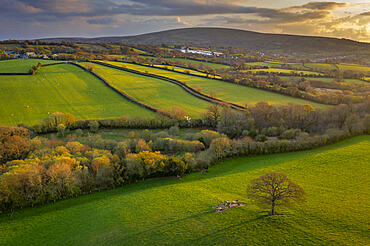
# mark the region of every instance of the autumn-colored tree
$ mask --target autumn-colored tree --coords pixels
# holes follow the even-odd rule
[[[144,151],[151,151],[150,147],[149,147],[144,139],[139,139],[139,140],[136,145],[135,149],[137,153]]]
[[[208,109],[202,116],[202,117],[206,124],[214,128],[216,127],[221,115],[221,108],[219,105],[213,104],[206,109]]]
[[[170,114],[171,118],[178,120],[180,120],[185,119],[186,113],[184,109],[178,106],[174,106],[171,111]]]
[[[274,172],[270,172],[263,175],[255,179],[253,179],[247,189],[247,196],[251,199],[257,202],[258,205],[262,207],[271,207],[271,211],[267,214],[271,216],[276,215],[275,208],[276,206],[285,205],[289,205],[293,202],[303,202],[305,193],[303,189],[297,184],[288,178],[286,174]]]

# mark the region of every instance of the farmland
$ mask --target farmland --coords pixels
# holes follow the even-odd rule
[[[297,73],[305,75],[320,75],[320,73],[310,71],[300,70],[283,69],[281,68],[270,68],[266,69],[257,69],[247,70],[245,71],[250,71],[254,73],[259,72],[277,73]]]
[[[125,67],[143,72],[147,72],[164,76],[179,80],[194,88],[199,90],[203,93],[215,96],[223,100],[243,105],[247,104],[252,105],[258,102],[263,101],[273,104],[285,104],[289,102],[292,102],[300,104],[310,104],[316,108],[322,108],[326,106],[324,105],[308,101],[275,93],[253,88],[238,85],[217,80],[196,77],[194,76],[186,75],[164,70],[127,63],[115,62],[106,62],[118,66],[125,66]]]
[[[352,83],[360,84],[369,85],[369,83],[365,81],[357,79],[344,79],[344,80],[342,83],[354,84]],[[313,81],[332,82],[336,80],[333,78],[328,78],[316,77],[314,78],[305,78],[308,79],[306,80]],[[298,81],[302,79],[302,77],[286,76],[279,76],[279,78],[285,81]],[[265,78],[268,76],[259,75],[259,77]]]
[[[197,70],[188,69],[176,66],[162,65],[153,65],[153,67],[163,68],[188,74],[193,75],[203,76],[205,77],[209,76],[213,78],[213,75],[208,75],[207,73],[196,71]],[[217,78],[221,78],[220,77],[216,75],[215,77]]]
[[[170,179],[158,179],[125,186],[117,189],[70,199],[39,207],[15,211],[11,217],[7,214],[0,215],[1,245],[123,245],[152,245],[156,243],[178,245],[232,245],[252,244],[297,245],[370,245],[367,220],[370,192],[368,184],[370,136],[361,136],[333,145],[309,151],[241,158],[225,161],[211,168],[208,174],[193,173],[180,180]],[[263,216],[267,213],[248,201],[245,196],[245,188],[251,179],[271,170],[285,173],[305,189],[307,203],[291,208],[282,208],[277,211],[281,214],[277,219]],[[247,203],[245,207],[235,208],[216,215],[211,207],[217,203],[216,199],[224,200],[237,199]]]
[[[31,67],[38,64],[39,63],[45,64],[54,62],[54,61],[38,59],[14,59],[10,60],[6,60],[0,61],[0,73],[27,73]]]
[[[358,72],[361,72],[366,74],[370,74],[370,67],[357,65],[351,64],[339,64],[337,65],[340,70],[350,70]]]
[[[200,114],[205,111],[207,107],[211,105],[211,103],[197,98],[198,97],[193,96],[178,86],[174,84],[158,79],[150,78],[115,69],[93,64],[95,72],[121,90],[139,101],[160,109],[171,111],[174,105],[182,108],[192,117],[200,117]]]
[[[77,119],[112,117],[119,117],[123,115],[137,116],[141,115],[145,117],[154,115],[153,113],[143,108],[128,101],[107,87],[100,81],[91,75],[72,65],[56,65],[52,66],[44,67],[35,75],[7,76],[0,76],[0,125],[15,125],[19,123],[34,124],[47,117],[51,113],[59,111],[75,115]]]
[[[213,67],[215,69],[225,68],[229,68],[229,66],[227,65],[215,63],[210,62],[206,62],[189,59],[179,58],[168,58],[165,60],[176,61],[180,61],[184,63],[188,63],[196,65],[204,65],[209,67]]]

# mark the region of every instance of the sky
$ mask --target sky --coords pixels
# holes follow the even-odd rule
[[[89,37],[133,35],[178,28],[197,27],[225,27],[269,33],[279,33],[346,38],[361,41],[370,42],[370,1],[358,0],[315,1],[295,0],[0,0],[0,40],[15,39],[32,39],[50,37]]]

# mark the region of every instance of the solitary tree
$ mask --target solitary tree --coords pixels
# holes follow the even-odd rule
[[[282,205],[289,205],[293,202],[305,202],[303,197],[305,193],[303,189],[297,184],[288,178],[286,174],[274,172],[270,172],[263,175],[251,181],[251,185],[247,189],[247,196],[253,200],[256,201],[259,206],[264,207],[270,207],[271,211],[267,214],[271,216],[276,215],[275,210],[275,206]]]

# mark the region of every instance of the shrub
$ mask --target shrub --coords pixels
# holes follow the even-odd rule
[[[136,153],[138,153],[144,151],[151,151],[151,150],[147,144],[144,139],[139,139],[139,140],[136,145],[135,149]]]
[[[176,126],[171,126],[173,127],[169,128],[168,133],[172,136],[178,136],[180,132],[179,128],[176,124]]]
[[[216,159],[216,160],[224,158],[230,155],[232,151],[232,147],[229,139],[225,137],[221,138],[217,138],[213,140],[212,141],[210,146],[208,150],[212,157]]]
[[[98,131],[99,127],[99,122],[95,121],[90,121],[88,124],[90,131],[95,133],[96,132]]]
[[[255,140],[261,142],[263,142],[267,140],[267,138],[264,134],[260,134],[256,136]]]
[[[220,138],[222,135],[215,131],[209,130],[202,130],[199,134],[199,141],[203,142],[206,147],[209,147],[213,139],[218,138]]]
[[[64,124],[59,124],[57,127],[58,135],[63,137],[65,134],[65,132],[66,128]]]
[[[296,136],[298,132],[296,129],[289,129],[285,131],[281,134],[281,138],[286,139],[294,139]]]

